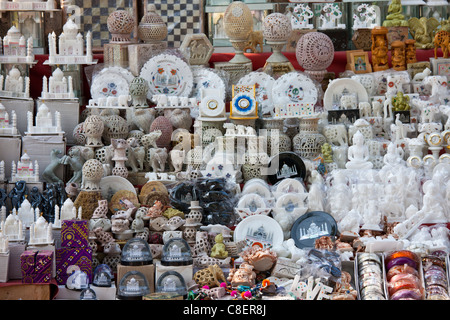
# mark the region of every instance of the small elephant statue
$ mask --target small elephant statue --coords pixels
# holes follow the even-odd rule
[[[148,152],[149,156],[150,164],[154,172],[164,172],[167,159],[168,156],[166,148],[150,148]]]
[[[168,98],[170,106],[173,108],[175,108],[179,106],[179,100],[178,96],[169,96]]]
[[[185,154],[185,150],[178,150],[174,149],[170,151],[170,159],[175,172],[181,172],[183,166]]]
[[[153,101],[157,104],[157,108],[158,107],[164,108],[168,106],[168,97],[166,95],[158,94],[153,96]]]
[[[371,109],[371,104],[368,102],[360,102],[358,106],[360,111],[360,116],[364,118],[365,117],[370,117],[371,115],[372,107]]]
[[[118,106],[121,107],[128,107],[128,102],[132,100],[131,95],[121,95],[117,98]]]
[[[340,103],[341,109],[347,110],[350,109],[355,109],[357,105],[357,101],[356,96],[352,95],[343,95],[340,99]]]
[[[106,106],[111,106],[109,107],[117,106],[117,100],[118,98],[114,96],[108,96],[106,102]]]

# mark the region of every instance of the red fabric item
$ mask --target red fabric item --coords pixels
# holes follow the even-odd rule
[[[42,89],[42,79],[44,75],[48,77],[51,76],[51,67],[42,63],[49,57],[46,55],[36,55],[35,59],[39,62],[30,69],[30,94],[33,99],[40,97]],[[345,71],[345,67],[347,63],[346,56],[346,51],[337,51],[334,55],[334,59],[332,64],[326,69],[330,72],[334,72],[338,76],[341,72]],[[254,71],[264,67],[265,62],[271,54],[270,52],[265,52],[263,53],[249,53],[245,54],[252,62]],[[211,67],[214,67],[214,62],[225,62],[230,60],[234,57],[234,53],[213,53],[209,62]],[[428,50],[416,50],[417,61],[429,61],[429,57],[434,57],[434,52],[433,48]],[[294,52],[286,52],[284,54],[290,61],[296,70],[303,71],[303,70],[298,63]],[[86,97],[85,102],[90,98],[90,87],[85,73],[83,71],[83,91]],[[97,59],[99,63],[103,63],[103,54],[95,54],[93,59]],[[438,57],[443,56],[440,48],[438,52]],[[371,52],[369,51],[369,59],[371,59]]]

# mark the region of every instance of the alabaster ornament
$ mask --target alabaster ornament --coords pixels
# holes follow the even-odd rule
[[[152,123],[150,127],[150,133],[156,131],[161,131],[161,135],[156,141],[156,145],[160,148],[168,147],[170,146],[173,129],[171,121],[167,118],[163,116],[158,116]]]
[[[225,32],[229,39],[235,50],[235,56],[228,62],[235,64],[240,64],[252,61],[246,57],[243,53],[245,47],[246,47],[248,39],[253,29],[253,18],[252,13],[247,5],[240,1],[234,1],[226,8],[224,15],[224,26]]]
[[[392,0],[388,8],[388,14],[386,15],[386,19],[383,23],[384,28],[385,27],[393,27],[404,26],[408,27],[408,23],[405,19],[405,17],[402,13],[402,5],[400,0]]]
[[[100,181],[103,176],[103,166],[101,162],[95,159],[90,159],[83,164],[82,173],[83,180],[82,181],[81,189],[87,191],[100,191]]]
[[[110,144],[112,139],[126,139],[129,131],[127,121],[122,117],[118,115],[110,115],[103,117],[104,126],[104,130],[102,136],[106,144]]]
[[[115,163],[115,165],[113,169],[112,170],[112,175],[119,176],[126,178],[128,175],[128,170],[126,166],[125,167],[125,163],[128,159],[127,155],[126,154],[129,147],[127,140],[123,139],[112,139],[111,142],[111,147],[112,145],[114,155],[113,155],[112,159]]]
[[[111,35],[110,43],[131,43],[131,33],[133,32],[135,25],[135,19],[131,14],[124,10],[116,10],[109,15],[107,20],[107,24],[108,30]]]
[[[104,129],[104,122],[102,117],[98,115],[92,115],[87,117],[83,124],[83,131],[86,138],[86,146],[91,147],[99,147],[103,146],[102,140],[102,136]]]
[[[164,21],[161,16],[157,14],[155,4],[148,4],[147,11],[140,21],[138,28],[138,35],[139,39],[146,43],[154,43],[163,41],[167,37],[168,31],[167,27]]]
[[[263,29],[263,35],[267,42],[271,47],[273,52],[270,57],[266,61],[265,68],[271,67],[275,74],[283,74],[287,72],[294,71],[294,68],[287,58],[280,52],[286,44],[292,32],[292,26],[288,16],[284,15],[285,14],[275,12],[270,14],[264,18]]]
[[[293,147],[293,151],[297,153],[302,157],[311,160],[317,157],[321,152],[321,147],[326,141],[326,137],[319,132],[318,127],[319,118],[301,118],[300,121],[300,130],[298,134],[294,137],[292,141]]]
[[[135,77],[131,82],[129,88],[129,93],[132,99],[132,106],[135,107],[148,107],[147,96],[149,88],[148,82],[144,79],[140,77]]]
[[[364,137],[359,130],[353,135],[353,145],[348,148],[348,160],[349,160],[346,164],[346,169],[366,169],[364,170],[372,169],[373,165],[369,160],[370,155],[368,147],[364,144]]]
[[[334,46],[329,36],[324,33],[318,32],[309,32],[301,37],[297,43],[296,50],[296,57],[299,64],[310,77],[318,81],[321,81],[327,72],[327,68],[331,65],[334,57]]]

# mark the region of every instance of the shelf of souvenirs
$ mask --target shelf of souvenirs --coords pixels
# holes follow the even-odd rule
[[[51,66],[43,64],[48,60],[48,55],[36,55],[37,64],[31,69],[29,74],[31,86],[30,87],[30,97],[36,99],[41,96],[42,88],[42,80],[44,76],[50,77],[52,72]],[[347,55],[346,51],[338,51],[334,53],[334,59],[332,64],[328,67],[327,72],[334,73],[337,78],[340,73],[344,72],[347,62]],[[261,53],[248,53],[244,54],[252,61],[253,70],[257,70],[264,67],[266,61],[272,53],[270,52],[265,52]],[[213,53],[209,61],[210,67],[214,67],[214,64],[218,62],[225,62],[229,61],[234,57],[234,53]],[[434,57],[434,49],[425,50],[419,49],[416,51],[417,61],[429,61],[429,59]],[[303,69],[298,63],[296,57],[295,52],[286,52],[282,53],[288,58],[296,70],[303,71]],[[90,92],[89,81],[87,81],[86,76],[83,71],[83,92]],[[98,61],[99,64],[104,62],[103,54],[94,54],[93,59]],[[438,57],[442,57],[442,51],[438,48]],[[369,50],[368,55],[371,60],[371,53]]]

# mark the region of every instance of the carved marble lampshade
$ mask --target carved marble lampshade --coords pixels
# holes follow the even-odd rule
[[[235,57],[229,61],[231,63],[246,63],[250,61],[243,53],[249,37],[253,29],[253,16],[248,6],[244,3],[240,1],[233,1],[227,8],[224,14],[224,26],[225,32],[229,39],[235,50]]]
[[[320,32],[309,32],[300,38],[297,44],[296,51],[296,57],[299,64],[304,68],[306,73],[312,78],[320,82],[328,71],[326,70],[331,64],[334,57],[334,47],[331,38],[325,34]]]
[[[281,52],[283,48],[286,44],[291,34],[292,30],[291,22],[287,16],[281,13],[273,13],[264,18],[263,29],[263,35],[267,43],[271,46],[273,53],[266,61],[265,69],[269,67],[273,68],[275,73],[284,73],[296,70],[295,69],[286,57]]]
[[[162,41],[167,37],[168,32],[167,27],[160,15],[156,13],[156,9],[154,4],[149,4],[147,8],[147,12],[142,18],[139,24],[138,29],[138,34],[139,38],[146,43],[152,43]]]
[[[124,10],[116,10],[110,14],[107,20],[107,26],[109,31],[111,35],[110,43],[131,43],[131,34],[134,28],[135,23],[135,19],[131,14]]]

